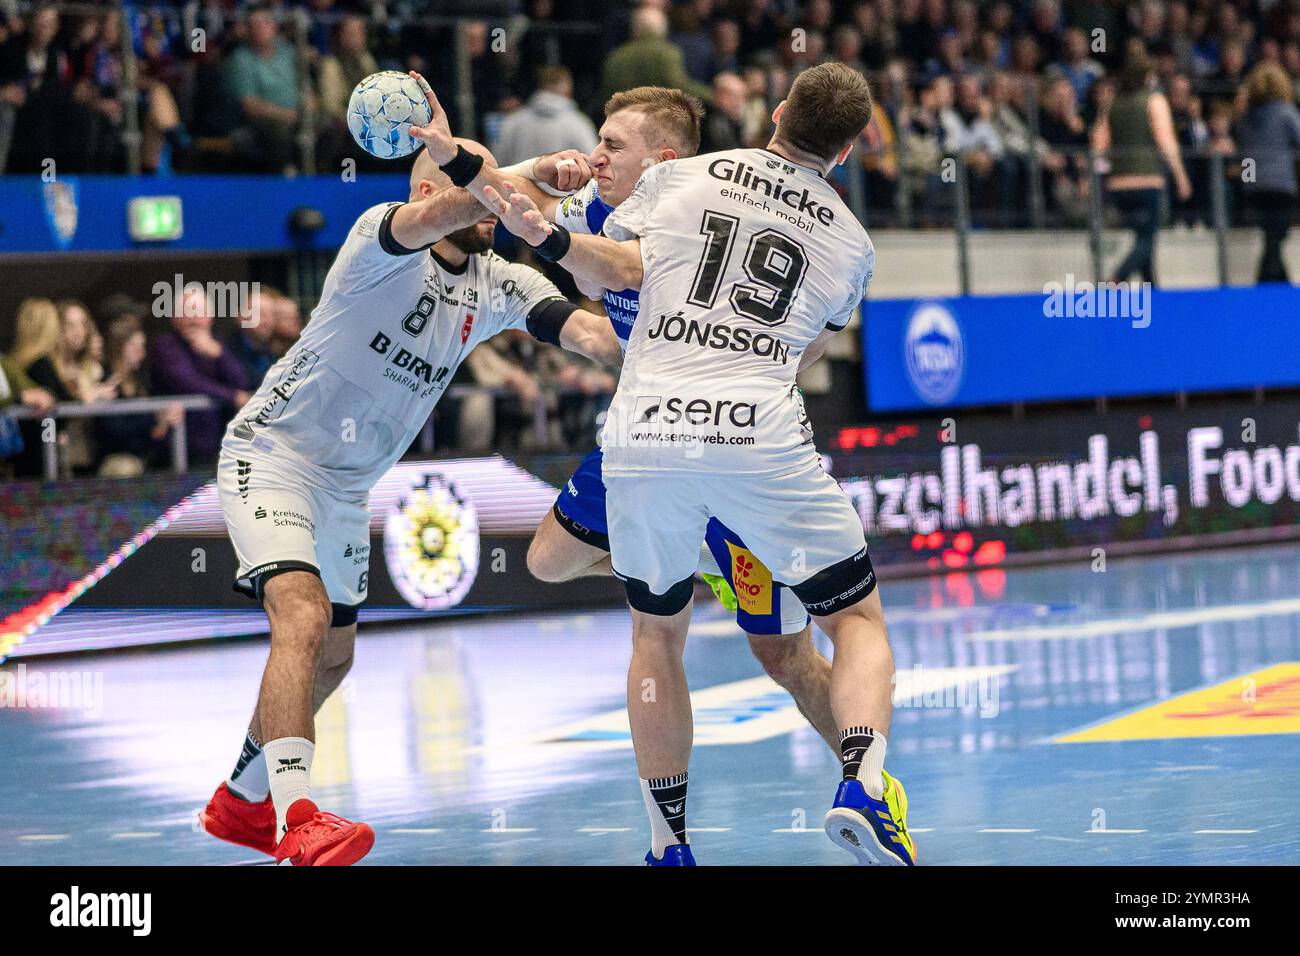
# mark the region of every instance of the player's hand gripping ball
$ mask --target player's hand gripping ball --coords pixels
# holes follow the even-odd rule
[[[347,110],[348,127],[355,141],[368,153],[382,159],[397,159],[413,153],[422,144],[409,133],[410,125],[424,126],[433,119],[427,97],[417,81],[406,74],[394,71],[382,71],[370,75],[359,82],[352,93]]]

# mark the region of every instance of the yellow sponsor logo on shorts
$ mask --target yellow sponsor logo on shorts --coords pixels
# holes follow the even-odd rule
[[[747,549],[727,541],[731,559],[730,577],[739,603],[740,609],[751,615],[766,615],[772,613],[772,602],[773,582],[771,573],[755,555]]]
[[[1210,687],[1186,693],[1088,728],[1056,738],[1057,743],[1093,742],[1300,733],[1300,663],[1291,662],[1276,665],[1231,679]]]

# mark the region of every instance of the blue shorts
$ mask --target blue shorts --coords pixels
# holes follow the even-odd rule
[[[719,568],[730,581],[739,601],[736,617],[738,626],[747,633],[761,635],[798,634],[811,620],[802,605],[788,588],[774,581],[770,572],[745,546],[742,540],[715,518],[708,522],[705,542]],[[567,531],[585,543],[605,551],[610,550],[606,512],[606,491],[602,476],[603,452],[598,448],[587,455],[562,489],[553,507],[556,519]]]

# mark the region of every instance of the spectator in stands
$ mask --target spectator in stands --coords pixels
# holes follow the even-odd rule
[[[239,318],[238,326],[229,337],[226,343],[228,349],[244,370],[245,381],[252,387],[258,386],[278,357],[275,350],[274,341],[277,329],[276,310],[280,294],[266,287],[257,287],[249,295],[247,303]]]
[[[1210,207],[1210,163],[1205,155],[1210,145],[1210,132],[1202,114],[1202,100],[1193,93],[1191,82],[1185,75],[1175,73],[1166,88],[1176,136],[1181,150],[1186,157],[1186,164],[1193,191],[1190,200],[1174,202],[1173,213],[1175,221],[1190,226],[1203,219]]]
[[[745,82],[737,74],[725,72],[717,74],[713,82],[712,95],[706,106],[706,111],[701,130],[701,153],[738,148],[745,145],[742,126],[748,92]]]
[[[1263,231],[1264,246],[1257,273],[1257,282],[1290,282],[1282,251],[1295,212],[1297,189],[1296,160],[1300,152],[1300,113],[1295,106],[1292,86],[1284,70],[1275,63],[1262,63],[1252,70],[1241,93],[1245,113],[1237,124],[1237,146],[1244,160],[1253,161],[1253,176],[1243,176],[1242,190],[1246,205]]]
[[[60,22],[57,8],[47,4],[34,9],[24,31],[13,34],[0,49],[0,99],[15,109],[9,147],[8,169],[22,172],[41,171],[50,159],[74,169],[76,164],[70,161],[69,137],[62,135],[74,111],[70,94],[71,71],[65,50],[57,42]],[[6,165],[0,156],[0,169]]]
[[[248,19],[248,40],[231,53],[225,64],[225,77],[228,94],[242,110],[242,124],[231,136],[240,155],[248,157],[255,168],[266,171],[292,171],[295,160],[294,136],[299,118],[299,83],[297,58],[292,46],[279,37],[273,10],[268,4],[254,8]]]
[[[15,406],[20,406],[42,415],[54,407],[54,398],[45,390],[38,387],[16,362],[0,354],[0,465],[8,472],[7,462],[19,456],[24,450],[25,444],[21,427],[5,411]]]
[[[992,103],[984,96],[980,78],[973,74],[966,74],[957,79],[955,99],[951,93],[952,85],[945,76],[936,81],[943,93],[940,114],[943,147],[947,155],[960,157],[965,163],[973,204],[987,206],[1000,197],[1004,206],[1015,199],[1003,181],[1007,167],[1003,164],[1004,146],[992,122]]]
[[[697,82],[708,82],[716,71],[713,53],[713,40],[710,30],[710,22],[714,14],[715,0],[691,0],[686,3],[674,6],[670,14],[673,27],[670,39],[682,52],[684,66],[689,76]]]
[[[1087,36],[1081,29],[1071,28],[1065,32],[1063,44],[1064,54],[1062,60],[1049,66],[1047,73],[1049,77],[1061,76],[1071,84],[1077,102],[1086,102],[1092,85],[1105,71],[1101,63],[1091,57]]]
[[[590,153],[598,141],[595,125],[577,106],[573,99],[573,82],[571,72],[563,66],[546,66],[538,72],[538,89],[523,107],[505,116],[492,149],[502,165],[512,165],[534,157],[571,148]]]
[[[158,459],[163,442],[184,417],[184,410],[177,404],[157,413],[106,416],[95,419],[97,445],[101,456],[97,472],[100,477],[122,478],[139,476]],[[108,367],[105,381],[121,399],[149,398],[146,340],[141,321],[136,316],[124,315],[110,323],[107,350]]]
[[[681,89],[707,100],[709,93],[708,88],[690,78],[685,69],[681,50],[668,41],[668,21],[662,10],[650,5],[642,5],[632,15],[632,39],[613,51],[607,59],[604,68],[603,96],[607,98],[617,92],[645,85],[662,86]]]
[[[360,80],[378,70],[376,59],[368,49],[366,23],[360,15],[348,15],[339,22],[332,52],[320,61],[318,87],[321,111],[333,122],[346,128],[346,111],[353,89]]]
[[[1108,153],[1110,162],[1109,195],[1134,237],[1133,248],[1111,273],[1112,282],[1127,282],[1135,272],[1145,282],[1154,283],[1154,245],[1160,222],[1166,163],[1173,176],[1178,200],[1187,200],[1193,189],[1183,166],[1168,100],[1153,88],[1153,67],[1149,57],[1138,45],[1131,48],[1120,76],[1116,96],[1093,128],[1093,145],[1098,151]]]
[[[712,37],[713,47],[711,68],[714,72],[724,70],[733,71],[739,68],[740,62],[741,33],[738,24],[732,20],[720,20],[714,26]]]
[[[273,300],[273,314],[275,318],[274,332],[271,341],[272,354],[277,359],[287,353],[297,341],[302,332],[303,324],[298,303],[295,299],[282,293],[277,293]],[[258,380],[249,382],[254,387],[260,384]]]
[[[1042,143],[1040,157],[1046,176],[1046,201],[1049,208],[1061,214],[1067,223],[1081,222],[1085,216],[1091,180],[1087,164],[1088,127],[1080,111],[1073,85],[1063,76],[1046,84],[1039,106],[1038,128]]]
[[[247,402],[251,385],[238,361],[213,334],[213,317],[204,293],[191,289],[180,295],[172,310],[172,330],[159,336],[154,343],[151,358],[152,381],[157,392],[164,395],[203,395],[215,400],[216,409],[191,411],[186,415],[187,433],[192,457],[200,461],[212,461],[218,453],[223,427],[235,411]]]

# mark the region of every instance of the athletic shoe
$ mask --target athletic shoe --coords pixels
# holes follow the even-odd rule
[[[287,831],[276,846],[274,853],[277,864],[289,859],[293,866],[350,866],[366,855],[373,846],[375,838],[373,830],[366,824],[349,821],[334,814],[322,811],[310,800],[303,798],[291,805],[286,816]]]
[[[662,858],[655,858],[652,850],[646,854],[645,863],[649,866],[688,866],[692,867],[697,865],[689,845],[680,843],[668,846],[665,850]]]
[[[730,582],[725,576],[700,572],[701,576],[710,587],[718,601],[729,611],[734,612],[738,609],[738,600]]]
[[[832,807],[825,817],[825,830],[833,842],[854,854],[860,865],[915,865],[917,857],[916,848],[906,826],[907,798],[901,783],[882,771],[885,784],[882,801],[872,798],[857,779],[844,780],[841,784]]]
[[[269,796],[263,801],[253,802],[242,799],[230,790],[227,783],[223,781],[206,806],[198,815],[199,825],[203,831],[219,839],[271,855],[275,852],[275,834],[276,816],[273,804]]]

